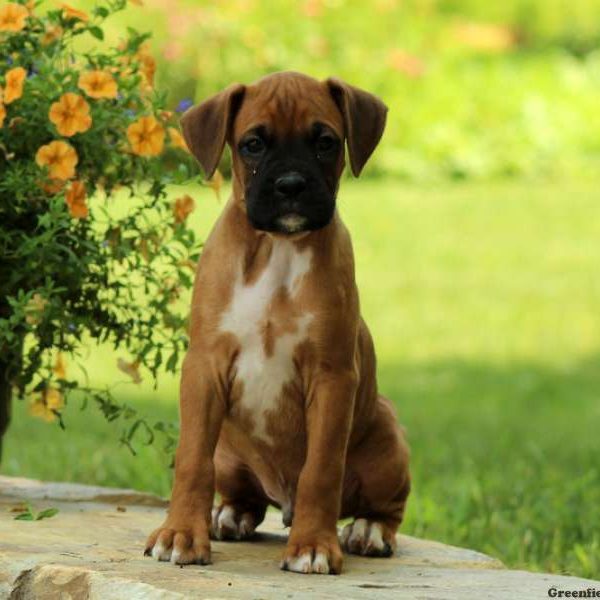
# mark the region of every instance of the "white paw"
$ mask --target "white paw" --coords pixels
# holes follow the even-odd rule
[[[159,561],[171,561],[172,547],[165,547],[161,542],[157,542],[152,549],[151,556],[155,559]]]
[[[393,552],[392,545],[383,539],[383,530],[381,524],[375,521],[369,521],[363,518],[359,518],[344,527],[341,534],[341,546],[351,553],[367,556],[390,556]]]
[[[241,540],[250,538],[254,534],[255,526],[255,521],[254,517],[249,511],[241,514],[237,513],[234,507],[229,505],[225,505],[221,507],[214,507],[212,511],[211,534],[214,539],[219,540]]]
[[[322,553],[315,553],[313,558],[313,553],[306,553],[299,556],[287,559],[281,565],[282,569],[300,573],[308,574],[312,573],[321,574],[329,574],[330,570],[328,560],[326,555]]]

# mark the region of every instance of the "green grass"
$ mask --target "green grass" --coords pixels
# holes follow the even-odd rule
[[[412,445],[414,484],[404,532],[478,549],[500,558],[509,566],[600,577],[600,193],[598,184],[463,184],[452,187],[419,189],[385,181],[343,182],[340,209],[353,234],[363,312],[374,334],[378,352],[380,389],[395,401]],[[7,437],[3,473],[17,475],[132,487],[168,494],[171,474],[157,449],[141,447],[135,458],[117,444],[118,428],[105,423],[92,406],[81,412],[73,402],[65,413],[67,432],[29,417],[22,402],[16,405],[14,423]],[[118,395],[153,417],[175,419],[177,412],[176,380],[164,378],[156,392],[149,385],[121,384]],[[106,349],[90,348],[86,364],[94,382],[115,382],[124,379],[115,368],[116,356]],[[200,232],[207,232],[220,208],[208,190],[199,190],[195,219]]]

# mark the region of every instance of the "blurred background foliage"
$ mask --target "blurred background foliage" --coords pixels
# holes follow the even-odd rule
[[[505,0],[497,3],[478,0],[285,0],[265,1],[145,0],[143,9],[132,6],[123,19],[127,24],[142,28],[152,25],[154,50],[159,62],[158,86],[168,90],[172,108],[183,98],[204,99],[233,81],[248,82],[272,71],[294,69],[322,78],[333,74],[381,95],[391,109],[386,137],[368,169],[371,174],[389,174],[412,180],[514,177],[589,176],[600,164],[600,120],[594,118],[600,96],[600,3],[595,0]]]

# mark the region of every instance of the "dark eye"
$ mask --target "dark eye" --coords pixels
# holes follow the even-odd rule
[[[334,149],[337,143],[337,139],[330,134],[325,133],[319,136],[316,142],[316,147],[317,151],[321,153],[325,153]]]
[[[241,145],[241,150],[248,155],[253,156],[258,156],[264,151],[265,147],[265,143],[261,138],[256,136],[245,139]]]

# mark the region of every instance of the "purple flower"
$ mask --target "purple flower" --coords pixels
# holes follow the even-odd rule
[[[134,110],[130,109],[126,109],[125,112],[126,115],[131,118],[135,116],[136,114],[136,112]]]
[[[190,108],[193,104],[193,100],[188,98],[184,99],[182,99],[178,104],[175,110],[177,112],[184,112]]]

